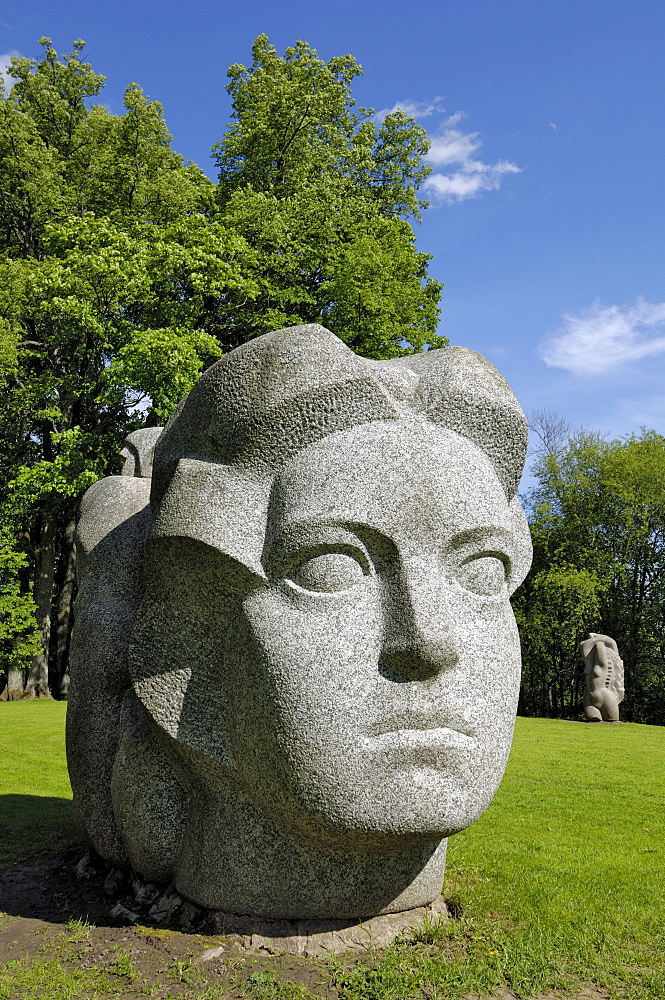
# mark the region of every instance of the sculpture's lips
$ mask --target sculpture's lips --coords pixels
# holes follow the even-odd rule
[[[401,728],[381,733],[370,738],[373,747],[378,748],[412,750],[460,750],[469,751],[476,748],[476,740],[466,734],[447,727],[434,727],[432,728]]]

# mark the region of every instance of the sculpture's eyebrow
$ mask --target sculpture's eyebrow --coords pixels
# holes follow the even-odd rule
[[[448,542],[444,549],[445,553],[451,553],[467,548],[480,550],[494,547],[510,556],[515,550],[515,541],[513,532],[503,525],[487,524],[466,529],[453,536]]]
[[[363,537],[368,532],[376,533],[368,526],[351,521],[325,520],[306,518],[285,523],[275,530],[267,532],[262,558],[263,565],[271,564],[273,571],[278,570],[278,565],[297,551],[310,547],[345,544],[365,549]]]
[[[269,530],[266,537],[266,547],[275,548],[283,546],[294,547],[328,541],[335,542],[344,534],[362,541],[369,536],[375,537],[379,536],[387,542],[393,542],[391,537],[374,524],[349,518],[339,518],[333,514],[329,519],[318,515],[285,520],[274,530]],[[485,548],[493,544],[500,549],[506,549],[506,555],[514,551],[515,543],[513,531],[504,524],[480,524],[463,530],[450,537],[443,547],[444,553],[466,547],[473,548]]]
[[[285,520],[280,525],[274,532],[269,532],[274,538],[283,541],[289,541],[292,537],[296,540],[316,535],[331,536],[336,533],[343,534],[357,535],[365,530],[373,530],[370,525],[350,519],[339,519],[335,517],[328,518],[317,516]]]

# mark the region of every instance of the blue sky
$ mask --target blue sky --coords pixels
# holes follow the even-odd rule
[[[546,407],[571,421],[618,437],[646,425],[665,433],[665,57],[665,3],[657,0],[473,0],[354,3],[345,0],[270,3],[154,0],[115,0],[114,4],[12,0],[0,7],[0,54],[39,55],[38,36],[49,35],[61,53],[78,37],[86,39],[88,59],[108,80],[102,99],[113,112],[121,112],[124,87],[134,80],[163,105],[176,150],[214,174],[208,151],[227,125],[231,106],[224,88],[229,64],[251,62],[251,41],[263,31],[281,52],[298,38],[310,42],[324,59],[350,51],[365,69],[353,91],[359,102],[381,111],[399,105],[414,114],[431,135],[433,173],[426,192],[432,203],[418,229],[419,248],[434,255],[430,272],[445,284],[440,333],[487,356],[511,382],[526,411]]]

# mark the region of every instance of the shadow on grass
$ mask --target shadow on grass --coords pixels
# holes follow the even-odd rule
[[[73,869],[85,850],[77,835],[70,799],[44,796],[9,794],[0,796],[0,912],[64,923],[73,916],[84,917],[95,910],[106,909],[108,905],[90,898],[87,889],[78,885]]]
[[[72,804],[70,799],[31,795],[8,794],[0,796],[0,864],[4,867],[7,863],[59,850],[77,838],[72,814]]]

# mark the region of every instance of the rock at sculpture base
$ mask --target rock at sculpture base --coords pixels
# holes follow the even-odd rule
[[[361,359],[325,328],[313,324],[269,333],[237,348],[206,371],[163,430],[150,457],[157,429],[131,434],[122,451],[122,474],[94,484],[83,500],[77,538],[80,585],[72,647],[67,743],[75,809],[90,844],[103,858],[189,900],[191,906],[263,920],[363,920],[427,906],[441,893],[447,837],[465,828],[485,810],[499,785],[511,744],[520,675],[519,637],[508,599],[531,565],[530,533],[516,494],[526,450],[526,421],[508,385],[487,360],[458,346],[386,361]]]
[[[316,957],[351,952],[361,953],[386,947],[400,937],[410,939],[431,929],[450,915],[443,896],[438,896],[429,904],[408,910],[361,920],[272,920],[205,909],[184,898],[171,886],[163,890],[125,869],[107,863],[94,852],[88,851],[74,868],[79,880],[95,879],[105,895],[115,901],[108,912],[110,917],[122,923],[138,924],[200,935],[224,937],[224,943],[206,950],[201,957],[202,961],[213,960],[228,952],[229,948],[239,948],[250,953],[266,952]]]
[[[584,707],[587,722],[619,722],[619,705],[624,697],[624,671],[623,662],[619,655],[616,642],[608,636],[591,632],[588,638],[580,643],[580,652],[585,665],[585,684]]]
[[[208,925],[212,933],[220,933],[238,946],[250,952],[282,953],[313,957],[344,954],[350,952],[363,953],[388,946],[401,936],[407,938],[422,931],[426,924],[434,924],[449,917],[444,899],[439,896],[429,904],[409,910],[352,922],[348,920],[290,921],[260,921],[217,912],[211,912]],[[223,953],[221,949],[211,949],[204,955],[204,961],[214,958]]]

